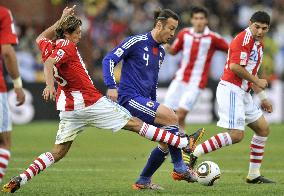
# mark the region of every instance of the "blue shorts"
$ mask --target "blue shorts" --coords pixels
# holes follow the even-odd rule
[[[156,116],[156,112],[160,104],[160,103],[157,102],[150,99],[151,98],[146,98],[142,96],[138,96],[129,100],[122,105],[124,107],[135,117],[136,117],[149,124],[154,124],[154,121]]]

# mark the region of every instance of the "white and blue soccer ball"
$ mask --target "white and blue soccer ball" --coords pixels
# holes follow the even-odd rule
[[[196,171],[197,175],[197,179],[198,183],[199,183],[206,186],[211,186],[219,179],[221,174],[219,166],[215,163],[211,161],[204,161],[197,166]]]

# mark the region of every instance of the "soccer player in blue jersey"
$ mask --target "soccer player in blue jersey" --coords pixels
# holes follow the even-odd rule
[[[159,69],[164,59],[165,53],[163,45],[171,40],[174,36],[178,23],[179,15],[168,9],[155,11],[155,20],[153,29],[149,33],[131,36],[126,39],[105,56],[103,60],[103,67],[104,81],[108,88],[107,96],[114,101],[118,101],[122,106],[129,110],[132,115],[139,118],[148,123],[162,127],[174,134],[179,134],[178,119],[173,110],[156,101],[156,92]],[[196,182],[196,175],[194,171],[189,169],[184,163],[182,159],[181,150],[174,147],[159,143],[159,146],[152,151],[145,167],[140,175],[140,177],[133,186],[134,189],[163,189],[161,186],[151,183],[151,178],[157,169],[161,166],[169,152],[171,156],[174,167],[172,174],[173,180],[184,180],[188,182]],[[119,89],[116,83],[113,72],[114,67],[123,59]],[[194,146],[204,134],[204,129],[200,129],[189,137],[193,140]],[[158,138],[166,138],[169,136],[162,134],[154,136]]]

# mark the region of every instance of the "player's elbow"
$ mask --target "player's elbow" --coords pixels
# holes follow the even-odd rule
[[[42,36],[40,34],[36,39],[36,43],[39,44],[39,43],[42,38]]]

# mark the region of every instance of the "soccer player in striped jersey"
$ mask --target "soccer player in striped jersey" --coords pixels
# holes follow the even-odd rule
[[[178,34],[174,42],[171,46],[167,45],[166,49],[170,54],[175,55],[182,50],[182,57],[177,71],[174,78],[171,83],[166,94],[164,104],[176,111],[179,121],[180,129],[185,129],[185,120],[186,116],[193,108],[200,94],[207,84],[208,76],[211,60],[215,51],[220,50],[227,53],[228,47],[227,42],[218,34],[210,30],[207,25],[208,21],[208,11],[202,7],[193,7],[191,10],[191,19],[192,27],[182,29]]]
[[[165,53],[163,45],[169,41],[174,37],[175,31],[178,25],[178,15],[169,9],[166,9],[155,12],[155,18],[154,27],[150,32],[143,34],[131,36],[127,38],[104,57],[103,62],[104,81],[108,88],[107,96],[114,101],[118,101],[122,106],[129,110],[132,115],[137,117],[150,124],[160,126],[174,134],[179,134],[178,120],[176,115],[173,110],[156,101],[156,92],[159,69],[164,59]],[[169,151],[174,165],[174,169],[172,173],[173,180],[184,180],[190,182],[196,181],[196,176],[194,171],[188,169],[182,159],[181,150],[163,143],[160,143],[151,153],[147,163],[140,175],[140,177],[133,186],[134,189],[161,189],[163,188],[151,182],[151,177],[164,161]],[[114,67],[122,60],[123,60],[119,87],[117,86],[113,72]],[[200,129],[190,136],[194,139],[194,145],[202,136],[205,129]],[[166,137],[164,134],[160,137]]]
[[[259,79],[257,75],[262,59],[263,53],[263,38],[269,29],[270,19],[269,15],[265,12],[261,11],[256,11],[250,19],[249,27],[238,34],[232,41],[229,48],[227,61],[224,69],[224,73],[218,85],[216,94],[218,105],[219,120],[217,125],[229,130],[226,132],[220,133],[212,137],[208,140],[198,145],[194,151],[190,156],[190,167],[194,166],[198,157],[203,154],[240,142],[243,138],[246,125],[254,131],[250,146],[250,159],[249,170],[246,182],[255,184],[264,183],[272,183],[274,182],[260,175],[260,169],[264,153],[264,147],[270,131],[267,123],[260,108],[254,103],[250,93],[252,89],[258,95],[261,101],[261,108],[265,111],[271,113],[273,110],[272,106],[265,93],[268,84],[265,79]]]
[[[61,19],[54,24],[39,35],[36,41],[41,51],[44,64],[44,72],[47,85],[43,92],[43,97],[46,101],[55,99],[56,94],[56,105],[58,110],[60,110],[60,121],[55,143],[54,147],[50,152],[46,152],[37,157],[27,169],[19,175],[13,178],[6,184],[2,187],[4,192],[14,192],[38,174],[64,157],[70,148],[74,139],[81,133],[86,126],[93,126],[102,129],[110,129],[115,132],[123,128],[136,133],[143,137],[153,141],[161,142],[173,146],[178,149],[182,148],[188,152],[192,151],[194,144],[193,139],[188,137],[181,137],[168,131],[143,122],[139,119],[134,117],[123,107],[103,96],[94,86],[89,76],[84,63],[76,46],[81,37],[81,20],[73,15],[75,7],[69,8],[64,9]],[[54,79],[58,82],[58,87],[56,93],[54,86]],[[57,39],[54,41],[50,40],[56,35]]]
[[[18,44],[18,39],[15,30],[13,18],[10,10],[5,7],[0,6],[0,61],[0,183],[1,183],[8,165],[10,157],[11,139],[12,121],[8,103],[7,90],[3,73],[3,68],[2,59],[4,61],[7,71],[11,77],[14,85],[14,90],[16,94],[17,102],[18,100],[17,107],[23,104],[25,100],[25,95],[22,86],[22,81],[19,72],[17,62],[16,54],[13,45]]]

